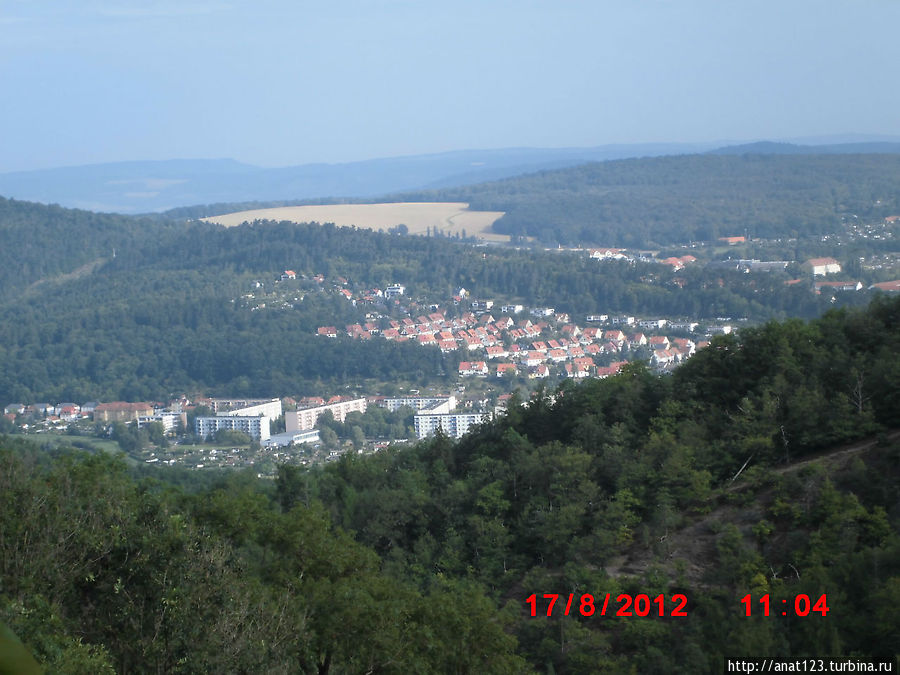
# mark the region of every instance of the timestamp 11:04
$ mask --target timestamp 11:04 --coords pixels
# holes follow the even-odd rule
[[[824,617],[829,611],[827,604],[826,594],[822,594],[819,598],[814,600],[808,595],[800,594],[792,598],[782,598],[779,603],[778,599],[771,599],[769,594],[764,594],[756,600],[760,606],[756,611],[761,611],[763,616],[777,615],[786,616],[806,616],[817,613]],[[754,608],[754,601],[750,593],[742,598],[740,602],[745,606],[745,616],[752,616]]]

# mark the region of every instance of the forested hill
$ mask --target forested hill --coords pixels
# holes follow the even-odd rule
[[[875,142],[851,142],[836,144],[812,145],[802,145],[785,142],[772,142],[763,141],[752,143],[727,146],[707,151],[706,154],[742,155],[747,154],[783,154],[806,155],[831,154],[900,154],[900,143],[887,141]]]
[[[37,282],[88,271],[111,259],[117,252],[132,251],[159,239],[165,232],[173,232],[174,224],[112,214],[97,213],[15,200],[0,197],[0,299]]]
[[[584,256],[496,247],[484,249],[444,238],[412,237],[324,225],[269,223],[227,228],[201,222],[173,225],[6,201],[13,215],[0,232],[0,249],[5,260],[0,298],[0,404],[45,400],[159,400],[180,391],[256,396],[313,392],[327,383],[340,387],[401,380],[448,386],[465,355],[383,340],[359,341],[317,339],[317,326],[344,326],[360,321],[366,309],[354,306],[336,291],[339,287],[357,294],[393,283],[405,284],[411,299],[425,307],[435,302],[451,306],[454,289],[463,286],[484,297],[555,308],[579,317],[598,311],[690,317],[745,316],[755,320],[787,315],[816,317],[830,301],[797,286],[786,286],[776,274],[753,280],[738,272],[692,268],[678,272],[680,284],[670,283],[677,273],[658,264],[595,263]],[[289,268],[302,278],[275,288],[273,281]],[[864,294],[846,295],[847,301],[861,302]],[[321,273],[323,285],[311,280]]]
[[[900,154],[795,155],[750,153],[739,155],[692,155],[612,161],[553,171],[549,171],[457,189],[409,194],[402,198],[420,201],[466,201],[472,208],[507,212],[493,227],[496,231],[512,235],[532,236],[547,244],[596,244],[612,246],[641,247],[737,235],[772,238],[822,234],[838,231],[842,217],[853,215],[873,220],[900,213]]]
[[[233,475],[210,488],[178,489],[162,471],[138,479],[109,456],[60,455],[0,436],[0,620],[6,622],[52,672],[585,673],[721,673],[725,657],[838,657],[895,659],[900,651],[900,443],[890,441],[900,421],[900,299],[879,299],[865,310],[833,311],[817,321],[774,323],[715,340],[673,377],[656,377],[637,364],[606,380],[587,381],[509,405],[509,413],[455,443],[444,437],[367,456],[349,455],[321,470],[282,465],[274,485],[250,475]],[[857,449],[828,453],[835,443],[871,438]],[[825,450],[826,459],[797,463]]]

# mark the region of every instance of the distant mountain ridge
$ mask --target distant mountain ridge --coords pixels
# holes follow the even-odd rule
[[[616,144],[585,148],[512,148],[488,150],[469,150],[333,164],[320,163],[278,168],[263,168],[228,159],[212,159],[123,162],[6,173],[0,173],[0,196],[96,211],[130,214],[158,212],[195,205],[276,202],[295,203],[308,200],[372,198],[402,192],[453,188],[543,171],[557,170],[589,163],[623,159],[706,153],[733,154],[799,154],[900,153],[900,142],[882,140],[871,142],[864,138],[848,143],[805,145],[765,142],[730,146],[721,142]]]
[[[133,214],[159,212],[175,208],[202,204],[369,197],[401,191],[453,187],[503,178],[544,169],[563,168],[588,162],[631,157],[702,152],[714,148],[715,144],[661,144],[609,145],[591,148],[466,150],[442,153],[377,159],[336,164],[315,163],[281,168],[262,168],[227,159],[144,161],[92,165],[0,174],[0,195],[21,200],[55,203],[72,208]]]

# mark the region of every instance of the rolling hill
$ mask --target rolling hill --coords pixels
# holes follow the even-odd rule
[[[877,220],[900,212],[900,154],[746,154],[692,155],[611,161],[533,174],[461,188],[405,194],[406,201],[466,201],[472,209],[506,212],[492,229],[501,234],[535,237],[549,245],[593,244],[642,248],[735,235],[770,238],[782,238],[825,234],[839,231],[843,218],[855,216]]]
[[[327,198],[370,197],[398,191],[456,186],[492,180],[540,170],[621,158],[704,151],[713,148],[713,144],[641,144],[635,145],[614,145],[586,148],[470,150],[332,164],[317,163],[277,168],[263,168],[226,159],[205,160],[134,161],[0,174],[0,195],[25,200],[58,204],[75,208],[122,213],[146,213],[199,204],[306,200]]]

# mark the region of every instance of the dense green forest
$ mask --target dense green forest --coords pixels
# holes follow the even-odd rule
[[[839,231],[842,217],[854,215],[875,220],[900,213],[900,154],[835,155],[695,155],[611,161],[555,171],[548,171],[464,188],[406,195],[416,201],[467,201],[473,209],[506,211],[506,215],[493,226],[498,233],[536,237],[543,243],[568,245],[593,243],[608,246],[644,247],[738,235],[768,238],[807,236]]]
[[[315,339],[316,326],[357,323],[365,311],[324,292],[310,292],[289,307],[253,312],[236,301],[257,279],[270,282],[285,269],[347,279],[351,289],[404,283],[423,308],[434,302],[448,303],[454,289],[462,285],[481,297],[555,307],[580,321],[585,314],[601,312],[692,318],[731,316],[756,320],[788,316],[815,317],[830,306],[830,297],[814,295],[801,286],[785,287],[782,275],[749,276],[730,271],[689,268],[677,273],[657,264],[595,263],[583,255],[478,247],[440,238],[408,237],[331,226],[259,223],[228,229],[206,223],[174,224],[92,214],[6,200],[2,205],[9,214],[1,231],[4,281],[0,287],[0,403],[45,400],[163,399],[174,392],[195,391],[233,395],[268,395],[309,392],[325,383],[356,386],[399,379],[443,384],[454,374],[459,360],[434,350],[376,340],[365,344]],[[868,294],[845,294],[841,302],[863,302]],[[66,246],[51,243],[62,232]],[[116,230],[113,236],[93,220]]]
[[[145,219],[64,208],[8,199],[0,197],[0,300],[35,283],[81,270],[83,274],[113,257],[116,251],[135,248],[145,241],[162,236],[177,226],[170,222],[151,222]]]
[[[273,485],[242,473],[191,490],[176,486],[161,472],[131,474],[113,457],[44,450],[27,442],[0,439],[0,617],[52,672],[407,672],[462,673],[721,672],[724,656],[839,656],[896,659],[900,646],[900,445],[900,299],[878,299],[865,309],[835,310],[812,322],[769,323],[718,339],[671,376],[655,376],[636,364],[611,379],[588,381],[511,402],[508,413],[455,443],[443,437],[366,457],[354,455],[315,471],[284,465]],[[599,616],[600,601],[608,592],[619,610],[619,595],[684,598],[686,616]],[[586,593],[597,598],[595,614],[547,612],[546,594],[572,595],[580,606]],[[768,593],[774,608],[801,595],[819,604],[816,611],[764,617],[756,600]],[[750,617],[740,599],[750,594],[756,607]],[[534,617],[526,601],[533,593],[539,601]]]

